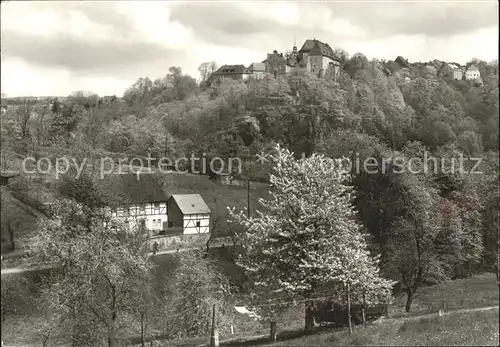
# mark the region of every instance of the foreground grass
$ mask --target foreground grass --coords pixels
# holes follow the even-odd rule
[[[489,273],[476,275],[468,278],[444,282],[437,285],[421,288],[417,291],[417,295],[413,302],[411,311],[408,315],[404,310],[406,295],[402,294],[396,297],[394,304],[390,306],[389,313],[392,317],[396,316],[408,316],[436,312],[441,309],[445,311],[466,308],[470,308],[491,306],[495,306],[499,304],[499,296],[498,287],[495,274]]]
[[[325,332],[288,340],[286,335],[279,341],[271,346],[321,346],[382,345],[390,346],[399,345],[457,345],[482,346],[499,344],[499,335],[498,331],[499,321],[499,313],[498,308],[493,310],[478,312],[472,312],[452,314],[441,317],[424,318],[409,320],[396,320],[366,327],[356,327],[350,337],[346,330]],[[226,344],[226,346],[244,345],[245,344]],[[257,345],[258,342],[249,343],[245,345]],[[259,345],[270,346],[264,342]]]
[[[345,330],[334,330],[320,331],[312,335],[301,336],[303,321],[303,306],[293,308],[278,324],[278,329],[280,341],[272,346],[320,346],[345,345],[498,345],[498,309],[481,312],[451,313],[442,317],[424,318],[413,317],[408,319],[398,318],[398,310],[404,310],[397,305],[404,305],[404,297],[400,297],[390,310],[388,315],[393,318],[377,325],[371,325],[365,328],[356,325],[353,336],[349,336]],[[443,303],[448,307],[445,311],[460,308],[468,308],[492,306],[498,306],[498,290],[495,274],[480,274],[467,279],[452,281],[438,285],[420,289],[412,311],[417,314],[424,314],[437,311]],[[9,314],[6,321],[2,325],[2,338],[6,346],[41,346],[43,339],[41,332],[46,324],[45,314],[34,309],[33,303],[37,298],[34,292],[30,301],[23,309],[16,304],[19,309],[15,316]],[[243,342],[246,336],[251,336],[268,334],[268,326],[252,320],[244,315],[238,315],[233,322],[236,335],[220,334],[220,341],[241,338],[239,342],[221,343],[221,346],[244,346],[267,345],[266,339]],[[208,342],[208,337],[168,341],[160,339],[154,342],[153,346],[194,346]],[[51,346],[63,346],[66,339],[63,331],[56,331],[51,339]],[[168,274],[168,257],[157,258],[162,273]],[[28,293],[21,293],[19,300],[26,301],[29,297]],[[14,280],[15,276],[2,279],[2,285],[6,285],[5,280]],[[432,302],[437,309],[428,307]],[[284,332],[285,328],[292,332]],[[134,336],[140,336],[131,331]],[[28,282],[35,282],[33,278]],[[27,288],[23,285],[19,288]]]

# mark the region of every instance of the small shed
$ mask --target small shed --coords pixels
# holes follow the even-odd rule
[[[19,173],[15,172],[1,172],[0,175],[0,185],[3,186],[8,185],[10,180],[15,177],[19,176]]]
[[[170,228],[182,230],[182,234],[208,234],[210,231],[210,218],[211,212],[208,206],[203,199],[200,194],[172,194],[167,202],[168,226]]]

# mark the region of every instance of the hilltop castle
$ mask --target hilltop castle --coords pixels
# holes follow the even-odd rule
[[[327,44],[315,39],[309,39],[304,42],[302,49],[298,50],[295,41],[291,53],[284,55],[275,50],[271,53],[268,53],[266,59],[260,63],[253,63],[248,67],[241,65],[223,65],[208,78],[208,85],[219,83],[221,78],[228,78],[246,80],[250,78],[261,79],[266,73],[277,77],[285,75],[293,71],[298,68],[303,68],[307,71],[316,75],[321,78],[330,78],[337,82],[340,66],[340,62],[335,56],[331,47]]]

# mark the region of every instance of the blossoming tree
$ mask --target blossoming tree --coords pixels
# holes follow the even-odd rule
[[[279,298],[283,301],[291,302],[301,299],[306,301],[305,332],[311,331],[314,325],[313,304],[314,295],[321,289],[327,288],[335,296],[340,283],[354,292],[362,293],[372,298],[390,293],[392,282],[381,278],[378,273],[378,260],[370,255],[354,209],[351,203],[352,188],[344,183],[349,171],[342,164],[345,160],[334,160],[317,154],[297,160],[291,152],[278,146],[269,157],[273,166],[273,170],[270,177],[271,187],[271,198],[267,200],[260,199],[263,210],[257,212],[257,217],[247,217],[243,211],[238,212],[230,208],[230,217],[239,227],[235,238],[240,252],[238,262],[246,271],[255,292],[267,298]]]

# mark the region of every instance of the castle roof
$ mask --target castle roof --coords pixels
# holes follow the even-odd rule
[[[221,66],[218,70],[213,73],[216,75],[220,75],[235,74],[239,74],[250,73],[244,65],[238,64],[240,65],[225,65]]]
[[[267,54],[267,58],[262,62],[264,63],[269,62],[274,60],[275,62],[282,63],[286,61],[285,57],[281,54],[277,53],[277,51],[272,52],[274,53],[269,53]]]
[[[315,39],[312,40],[308,39],[310,40],[306,40],[299,52],[302,53],[316,54],[326,56],[335,59],[335,56],[331,47],[327,44]]]

